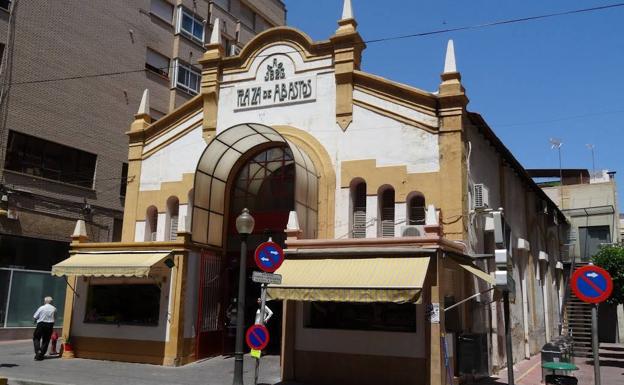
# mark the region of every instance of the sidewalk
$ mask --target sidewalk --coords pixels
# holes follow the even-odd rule
[[[624,383],[624,344],[606,344],[604,343],[600,345],[601,384],[607,385]],[[514,377],[516,385],[537,385],[541,384],[541,359],[539,354],[534,356],[529,360],[524,360],[514,365]],[[594,385],[594,376],[593,359],[575,358],[574,363],[580,369],[572,374],[578,378],[578,385]],[[503,370],[497,376],[477,382],[480,385],[497,385],[508,384],[507,379],[507,371]]]
[[[43,361],[35,361],[31,340],[0,343],[0,378],[5,377],[9,378],[8,385],[130,385],[220,385],[232,383],[234,357],[219,357],[203,360],[177,368],[152,365],[82,359],[47,358]],[[279,382],[279,356],[267,356],[262,358],[259,379],[259,384],[274,384]],[[247,355],[244,357],[245,383],[252,384],[253,380],[255,360]]]

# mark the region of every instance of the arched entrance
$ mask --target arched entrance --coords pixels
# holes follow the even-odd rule
[[[248,239],[249,253],[247,257],[248,277],[254,269],[253,250],[270,236],[277,242],[283,244],[284,239],[283,232],[286,226],[289,212],[293,210],[297,212],[304,235],[308,237],[316,237],[317,225],[317,174],[313,164],[306,154],[270,127],[257,124],[244,124],[229,128],[214,138],[207,147],[199,161],[195,177],[192,218],[192,240],[210,246],[212,251],[203,254],[200,262],[197,325],[197,358],[233,352],[236,320],[235,303],[238,287],[238,269],[240,257],[240,239],[235,228],[235,219],[246,206],[256,220],[255,230]],[[259,286],[247,280],[245,325],[252,325],[257,306],[256,299],[260,293]],[[281,304],[270,304],[275,314],[268,325],[272,335],[273,346],[279,348]]]

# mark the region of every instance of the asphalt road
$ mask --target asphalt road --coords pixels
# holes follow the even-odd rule
[[[9,379],[9,385],[113,385],[216,385],[231,384],[234,364],[234,357],[217,357],[200,361],[177,368],[152,365],[82,359],[70,359],[48,358],[43,361],[34,361],[32,342],[28,341],[0,342],[0,378],[5,377]],[[279,356],[264,356],[260,366],[259,384],[274,384],[279,382]],[[254,359],[248,356],[244,356],[245,384],[253,384],[254,366]]]

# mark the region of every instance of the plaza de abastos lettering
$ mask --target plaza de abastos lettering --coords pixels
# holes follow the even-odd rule
[[[266,71],[263,77],[264,81],[248,85],[235,87],[236,110],[244,110],[286,104],[293,104],[316,100],[316,79],[314,76],[298,77],[287,79],[283,64],[275,57],[271,64],[266,65]]]

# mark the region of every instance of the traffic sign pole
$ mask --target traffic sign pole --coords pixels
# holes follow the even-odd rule
[[[593,304],[591,310],[592,324],[591,328],[592,332],[592,347],[593,353],[594,367],[595,385],[601,385],[600,376],[599,348],[597,324],[597,312],[598,304]]]
[[[260,320],[260,324],[264,326],[266,299],[266,293],[268,284],[264,282],[261,286],[261,297]],[[259,369],[260,363],[260,359],[259,356],[256,360],[255,366],[254,385],[257,385],[258,381]]]
[[[600,385],[600,373],[599,350],[597,316],[598,304],[609,298],[613,289],[613,282],[611,277],[607,271],[590,263],[590,265],[579,268],[573,274],[571,280],[571,286],[574,293],[577,297],[584,302],[592,304],[591,311],[591,324],[592,346],[594,365],[594,371],[595,385]]]

